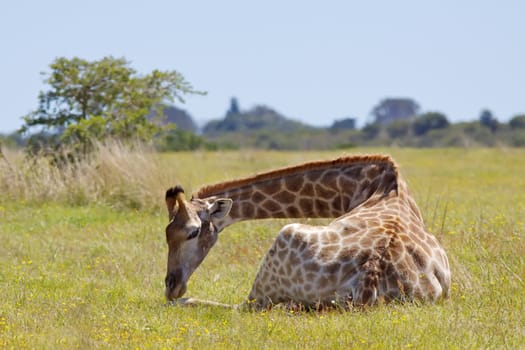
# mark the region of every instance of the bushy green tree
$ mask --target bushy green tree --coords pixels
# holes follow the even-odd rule
[[[387,125],[386,128],[388,135],[392,138],[402,138],[406,136],[407,136],[408,132],[410,129],[411,124],[409,120],[396,120]]]
[[[181,74],[175,71],[163,71],[155,70],[145,75],[139,75],[125,58],[104,57],[100,60],[90,61],[78,58],[69,59],[61,57],[50,64],[51,73],[43,73],[48,90],[40,92],[38,100],[38,108],[24,117],[25,123],[19,132],[31,134],[28,140],[30,152],[44,151],[52,154],[67,149],[77,154],[84,154],[90,151],[93,139],[99,141],[111,138],[122,140],[150,140],[154,134],[159,132],[159,127],[150,122],[146,117],[152,108],[166,101],[183,101],[182,95],[190,93],[197,93]]]
[[[441,129],[445,128],[449,126],[449,122],[447,118],[444,114],[437,112],[427,112],[418,117],[414,120],[412,125],[413,129],[415,135],[420,136],[425,134],[429,131],[433,129]]]
[[[370,124],[366,124],[363,128],[362,131],[365,137],[365,138],[370,139],[376,138],[379,134],[381,131],[381,126],[377,123],[368,123]]]
[[[165,131],[160,135],[156,141],[156,147],[161,151],[191,151],[203,148],[208,149],[212,149],[216,146],[210,143],[207,143],[204,138],[193,133],[193,132],[180,129],[173,129]]]
[[[509,124],[512,129],[525,129],[525,114],[523,115],[518,115],[512,118],[509,122]]]
[[[496,118],[495,118],[490,110],[484,109],[481,113],[479,119],[480,124],[490,129],[493,134],[497,129],[498,127],[498,122]]]
[[[240,110],[238,101],[236,97],[232,97],[230,101],[230,106],[227,112],[227,115],[236,115],[240,114]]]
[[[388,98],[383,100],[371,110],[371,115],[375,117],[375,123],[382,124],[382,125],[390,123],[396,120],[407,119],[418,114],[420,108],[419,104],[415,101],[409,98]]]

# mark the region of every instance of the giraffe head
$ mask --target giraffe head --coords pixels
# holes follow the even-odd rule
[[[216,222],[228,214],[232,205],[232,200],[225,198],[214,198],[185,200],[183,190],[179,185],[166,191],[166,203],[170,221],[166,228],[166,237],[169,249],[168,255],[167,272],[165,283],[165,295],[168,300],[173,300],[181,297],[186,291],[186,284],[190,276],[201,263],[217,240],[218,230]]]

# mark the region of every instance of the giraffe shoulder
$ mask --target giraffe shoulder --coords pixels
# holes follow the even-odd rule
[[[287,239],[291,238],[294,234],[299,228],[299,224],[288,224],[284,226],[280,229],[279,236],[280,237]]]
[[[306,246],[315,244],[320,240],[319,233],[324,231],[321,227],[313,226],[302,224],[288,224],[283,227],[280,231],[275,242],[280,245],[285,245],[289,246],[294,249],[298,249],[303,250]]]

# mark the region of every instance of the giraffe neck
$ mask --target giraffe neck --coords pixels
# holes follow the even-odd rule
[[[335,218],[347,213],[367,200],[374,194],[386,195],[393,190],[397,190],[398,175],[396,166],[391,158],[384,156],[355,156],[342,158],[330,161],[314,162],[261,174],[248,178],[223,183],[202,188],[196,195],[197,198],[204,199],[210,197],[227,197],[233,200],[232,208],[228,216],[219,223],[219,231],[233,223],[243,220],[274,218]]]

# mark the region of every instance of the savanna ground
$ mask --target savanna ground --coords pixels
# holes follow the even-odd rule
[[[9,151],[0,162],[0,348],[66,348],[194,348],[284,349],[289,348],[354,348],[358,349],[409,348],[463,349],[468,348],[525,348],[525,149],[448,149],[426,150],[398,149],[363,149],[317,153],[285,153],[257,152],[152,154],[145,151],[134,152],[102,148],[94,161],[56,172],[44,162],[25,163],[20,155]],[[451,299],[434,305],[390,304],[355,311],[295,312],[277,308],[267,312],[250,312],[206,306],[188,307],[167,306],[163,294],[167,249],[164,230],[168,218],[163,201],[164,190],[176,183],[182,183],[188,194],[202,185],[305,161],[331,158],[353,153],[389,153],[396,159],[423,213],[428,229],[438,237],[448,252],[453,275]],[[260,261],[280,228],[288,221],[268,220],[236,224],[223,231],[216,246],[190,280],[187,295],[232,304],[241,303],[248,294]]]

